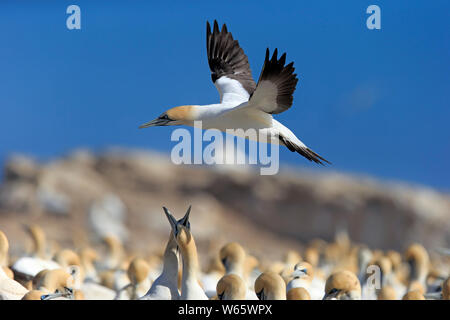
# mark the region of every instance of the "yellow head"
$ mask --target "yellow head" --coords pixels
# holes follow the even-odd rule
[[[134,285],[136,285],[142,282],[146,279],[147,279],[149,274],[150,268],[148,264],[144,259],[140,258],[136,258],[131,261],[131,262],[128,268],[127,273],[131,283]]]
[[[308,292],[305,288],[301,287],[294,287],[296,288],[291,288],[287,293],[287,300],[311,300],[310,296]]]
[[[355,274],[351,272],[346,270],[341,270],[343,271],[338,271],[329,276],[326,282],[324,300],[329,300],[333,299],[340,300],[361,300],[361,288],[360,283],[358,279]]]
[[[242,278],[237,275],[233,274],[228,274],[221,278],[217,284],[216,289],[217,295],[219,300],[245,300],[246,294],[246,286]]]
[[[402,300],[425,300],[425,298],[422,293],[416,290],[415,290],[407,292],[403,297]]]
[[[396,300],[396,293],[395,289],[391,286],[385,286],[379,290],[377,294],[377,299],[380,300]]]
[[[145,128],[155,126],[164,126],[183,125],[188,125],[195,120],[196,113],[195,110],[195,106],[191,105],[183,105],[185,106],[180,106],[172,108],[163,113],[157,118],[142,125],[138,128]]]
[[[222,247],[220,251],[220,258],[227,272],[230,272],[233,268],[237,267],[242,270],[245,262],[246,254],[244,250],[240,244],[236,242],[231,242]]]
[[[286,286],[285,282],[282,277],[278,274],[273,272],[264,272],[256,279],[254,288],[256,294],[260,300],[286,300]]]
[[[314,270],[312,266],[312,265],[307,262],[301,262],[297,264],[296,264],[294,268],[294,272],[292,273],[292,277],[295,278],[301,278],[312,279],[314,276]]]

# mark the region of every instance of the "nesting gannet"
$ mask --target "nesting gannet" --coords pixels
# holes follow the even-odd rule
[[[30,236],[32,240],[32,253],[31,255],[42,259],[46,259],[49,258],[48,252],[47,249],[47,242],[45,233],[41,227],[37,225],[26,226],[26,224],[24,227],[26,231]]]
[[[74,289],[74,279],[71,274],[64,269],[60,268],[61,269],[44,270],[38,273],[33,281],[33,289],[45,294],[40,298],[43,300],[47,300],[61,298],[66,298],[73,299]]]
[[[178,300],[180,297],[178,290],[178,274],[179,276],[178,267],[178,253],[177,242],[174,235],[173,229],[171,228],[169,239],[164,252],[163,267],[161,274],[156,279],[147,293],[140,300]],[[183,226],[189,230],[190,228],[189,216],[190,212],[190,206],[184,217],[177,221],[176,224]],[[171,214],[165,207],[164,210],[167,216]]]
[[[308,292],[305,288],[301,287],[296,287],[288,290],[287,295],[287,300],[311,300],[311,298]]]
[[[256,295],[257,295],[259,300],[286,300],[286,285],[284,280],[278,273],[270,272],[265,272],[260,275],[256,280],[254,286]]]
[[[79,254],[80,258],[81,265],[84,270],[85,274],[85,281],[97,281],[98,277],[96,269],[94,263],[99,260],[99,256],[97,253],[93,248],[87,247],[82,249],[81,249]]]
[[[379,275],[380,277],[380,282],[381,288],[374,288],[371,290],[375,297],[374,299],[383,300],[387,300],[386,297],[390,294],[392,290],[396,292],[395,288],[391,286],[392,272],[392,266],[391,261],[388,257],[384,256],[379,256],[376,260],[372,262],[372,265],[378,267],[380,271]],[[364,289],[362,292],[362,299],[368,299],[365,295]],[[384,288],[387,288],[382,292],[379,291]],[[397,298],[397,292],[395,296]]]
[[[360,283],[358,279],[355,274],[351,272],[346,270],[342,270],[334,273],[329,276],[326,282],[325,289],[325,294],[323,298],[325,300],[361,300],[361,288]]]
[[[248,139],[258,140],[258,137],[250,137],[244,132],[250,129],[259,130],[259,134],[266,137],[264,142],[283,145],[293,152],[297,152],[309,160],[318,163],[329,162],[313,151],[297,138],[293,132],[271,116],[283,112],[292,106],[294,93],[298,80],[294,71],[293,62],[286,65],[286,53],[277,58],[279,50],[275,49],[271,58],[267,48],[264,63],[257,85],[253,80],[247,56],[224,24],[221,31],[216,20],[212,32],[209,22],[207,22],[207,54],[212,80],[220,94],[220,103],[208,105],[186,105],[172,108],[163,113],[157,118],[140,126],[140,128],[155,126],[171,126],[178,125],[197,126],[200,121],[203,129],[217,129],[223,131],[230,129],[243,129],[232,134]]]
[[[168,209],[164,208],[165,213],[169,221],[176,241],[181,253],[182,259],[182,268],[181,293],[180,300],[207,300],[208,298],[199,283],[200,268],[195,240],[189,228],[185,226],[182,222],[177,221],[171,214]],[[189,216],[190,208],[189,206],[187,216]]]
[[[417,290],[411,290],[413,291],[409,291],[403,296],[402,300],[426,300],[422,293]]]
[[[409,266],[409,278],[408,291],[411,291],[411,287],[412,283],[417,282],[421,284],[426,289],[426,279],[429,269],[429,264],[430,262],[428,254],[426,250],[422,245],[415,243],[408,247],[405,253],[405,259]]]
[[[99,266],[100,269],[105,269],[110,270],[119,268],[122,261],[124,257],[124,249],[122,244],[120,240],[116,236],[112,235],[108,235],[103,237],[102,241],[106,246],[107,252],[105,258],[101,260],[101,264]]]
[[[233,274],[237,275],[242,279],[246,279],[245,268],[247,260],[247,256],[245,251],[239,243],[235,242],[231,242],[222,247],[220,251],[220,259],[224,265],[226,274]],[[254,291],[248,288],[246,295],[246,299],[251,300],[256,300],[258,299]]]
[[[44,232],[39,226],[35,225],[34,226],[26,227],[26,231],[28,232],[32,239],[33,243],[33,247],[32,251],[31,256],[27,256],[21,257],[15,261],[11,268],[19,279],[26,280],[30,280],[41,271],[46,269],[48,270],[57,269],[61,267],[58,263],[48,258],[48,255],[46,251],[46,237]]]
[[[388,285],[384,286],[377,292],[377,300],[397,300],[397,294],[395,290],[392,286]]]
[[[245,300],[246,298],[247,290],[245,282],[243,281],[241,277],[235,274],[227,274],[221,278],[217,284],[216,293],[217,291],[217,296],[219,300]]]
[[[319,300],[322,298],[325,285],[325,283],[319,279],[315,279],[314,274],[314,269],[311,264],[305,262],[301,262],[294,265],[294,270],[291,276],[292,278],[287,285],[287,292],[294,288],[303,288],[308,291],[309,294],[313,300]]]
[[[244,265],[246,254],[244,250],[240,244],[236,242],[231,242],[222,247],[220,251],[220,258],[225,268],[226,274],[236,274],[242,278],[244,273]]]
[[[126,286],[122,289],[131,288],[130,299],[135,300],[144,295],[150,288],[150,283],[149,274],[150,268],[147,262],[143,259],[138,257],[133,259],[130,264],[127,270],[127,275],[130,280],[130,284]]]

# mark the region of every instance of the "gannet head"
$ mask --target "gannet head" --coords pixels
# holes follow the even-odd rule
[[[246,294],[246,286],[242,278],[237,275],[233,274],[229,274],[222,277],[217,284],[216,288],[217,296],[219,300],[245,300]]]
[[[360,283],[358,279],[355,274],[346,270],[342,271],[338,271],[329,276],[326,282],[325,289],[325,294],[323,298],[325,300],[361,300],[361,288]]]
[[[196,119],[195,116],[195,106],[191,105],[183,105],[185,106],[180,106],[172,108],[168,110],[163,113],[157,118],[141,125],[139,128],[145,128],[155,126],[170,126],[177,125],[188,124]]]
[[[278,274],[273,272],[264,272],[256,279],[254,287],[257,297],[261,300],[286,300],[286,286],[285,282],[282,277]]]
[[[287,293],[287,300],[311,300],[310,296],[308,292],[305,288],[301,287],[294,287],[296,288],[291,288]]]
[[[314,275],[314,271],[312,265],[307,262],[299,262],[301,263],[297,263],[294,267],[294,273],[293,271],[292,276],[294,279],[305,278],[312,279]]]
[[[426,290],[424,285],[419,281],[415,280],[414,280],[410,282],[408,286],[408,291],[417,291],[421,293],[421,294],[425,294]]]
[[[192,236],[190,232],[190,225],[189,218],[191,209],[190,205],[184,217],[177,221],[166,207],[163,207],[163,209],[169,222],[171,226],[172,232],[178,245],[182,245],[185,246],[189,244],[191,240]]]
[[[426,300],[422,293],[416,290],[415,290],[407,292],[403,297],[402,300]]]
[[[70,249],[64,249],[59,251],[58,251],[53,258],[54,262],[55,261],[63,267],[71,266],[72,265],[81,266],[81,263],[79,255],[72,250]]]
[[[71,274],[63,269],[56,269],[52,270],[44,270],[37,274],[33,280],[33,288],[42,291],[49,292],[49,294],[42,298],[42,300],[51,299],[58,297],[64,297],[73,298],[73,292],[74,280]]]
[[[377,295],[377,299],[380,300],[396,300],[396,292],[394,288],[392,286],[386,285],[387,286],[383,286],[378,292]]]
[[[242,270],[245,262],[246,254],[244,250],[240,244],[236,242],[231,242],[222,247],[220,251],[220,258],[225,268],[227,273],[232,271],[237,268]]]
[[[134,258],[131,262],[128,268],[127,273],[128,276],[132,285],[136,285],[142,282],[147,279],[150,271],[150,268],[148,264],[144,259],[140,258]]]

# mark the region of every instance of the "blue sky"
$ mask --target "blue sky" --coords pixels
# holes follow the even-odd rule
[[[0,6],[0,160],[12,152],[22,152],[43,159],[60,155],[80,146],[97,150],[110,146],[149,148],[169,152],[174,143],[170,142],[171,128],[136,129],[138,125],[155,117],[170,107],[187,104],[206,104],[218,101],[218,95],[210,79],[205,49],[205,25],[207,20],[225,23],[248,55],[254,78],[258,78],[266,47],[287,51],[287,60],[293,60],[300,79],[294,97],[294,107],[275,117],[294,131],[306,144],[333,163],[332,168],[317,168],[322,171],[333,170],[370,175],[383,179],[397,180],[428,185],[443,190],[450,190],[450,107],[450,54],[449,1],[296,1],[279,3],[274,1],[194,1],[177,1],[154,3],[150,1],[1,1]],[[66,7],[74,3],[81,7],[82,30],[66,29]],[[373,3],[381,7],[381,30],[367,30],[365,9]],[[290,165],[312,168],[318,167],[286,149],[281,151],[281,160]]]

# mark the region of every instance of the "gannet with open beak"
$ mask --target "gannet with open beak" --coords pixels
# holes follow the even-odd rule
[[[173,230],[170,230],[169,239],[164,252],[163,267],[161,274],[156,278],[146,295],[141,298],[141,300],[178,300],[180,296],[178,289],[178,255],[178,249]],[[183,226],[189,230],[190,228],[189,216],[190,212],[190,206],[184,217],[177,221],[176,223]],[[163,208],[167,216],[171,213],[165,208]]]
[[[181,221],[177,221],[171,214],[168,209],[164,208],[165,212],[170,224],[176,241],[181,253],[182,259],[182,268],[181,293],[180,300],[209,300],[199,283],[200,268],[199,263],[197,250],[194,238],[190,230],[190,227],[185,226]],[[190,206],[186,214],[188,219],[191,208]]]
[[[278,50],[275,49],[271,58],[267,48],[264,64],[257,84],[253,80],[247,56],[224,24],[220,31],[217,21],[214,21],[213,31],[207,21],[207,54],[212,80],[220,95],[220,103],[208,105],[186,105],[172,108],[163,113],[157,118],[140,126],[140,127],[185,125],[197,127],[200,121],[202,129],[217,129],[225,132],[228,129],[243,129],[233,133],[234,135],[253,140],[259,141],[259,137],[250,136],[245,132],[249,129],[259,130],[258,134],[263,136],[263,142],[267,142],[286,146],[291,152],[297,152],[309,160],[318,163],[329,162],[313,151],[297,138],[292,131],[273,118],[273,114],[282,113],[291,107],[293,102],[293,96],[298,80],[294,71],[293,62],[286,65],[286,53],[278,57]]]

